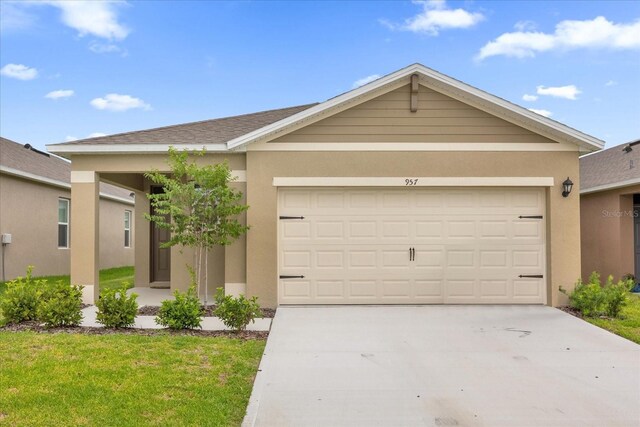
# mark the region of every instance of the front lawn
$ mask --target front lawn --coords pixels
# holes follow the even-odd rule
[[[243,419],[257,369],[265,344],[264,340],[248,340],[217,337],[180,336],[164,334],[150,336],[120,334],[98,335],[58,333],[0,332],[0,425],[23,426],[87,425],[118,426],[174,425],[179,426],[238,426]]]
[[[585,320],[595,325],[635,342],[640,344],[640,295],[632,294],[628,306],[622,311],[622,315],[620,319],[589,318],[585,317]]]
[[[126,266],[124,267],[119,267],[107,269],[104,269],[99,272],[100,288],[102,290],[120,286],[121,282],[129,282],[129,287],[133,287],[134,277],[134,266]],[[45,279],[52,283],[60,281],[68,284],[70,281],[70,275],[64,275],[62,276],[44,276],[34,277],[34,279]],[[6,288],[6,282],[0,282],[0,294],[2,294]]]

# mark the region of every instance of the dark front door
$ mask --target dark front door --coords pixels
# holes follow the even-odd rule
[[[167,230],[156,226],[152,221],[151,226],[151,282],[170,282],[170,268],[171,260],[169,248],[161,248],[161,244],[167,242],[170,238],[170,232]],[[150,190],[156,194],[163,191],[161,187],[154,187]],[[151,207],[151,214],[154,215],[153,207]]]

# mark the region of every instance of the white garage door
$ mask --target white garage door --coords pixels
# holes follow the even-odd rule
[[[384,304],[457,303],[466,304],[489,303],[545,303],[545,253],[544,190],[539,188],[418,188],[404,189],[382,188],[292,188],[279,190],[279,304]]]

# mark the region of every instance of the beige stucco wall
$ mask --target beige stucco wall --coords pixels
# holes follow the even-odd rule
[[[134,224],[135,231],[135,285],[145,287],[152,285],[150,267],[151,263],[150,248],[151,225],[144,215],[149,212],[149,202],[146,195],[150,190],[151,182],[143,176],[144,172],[154,169],[165,172],[169,170],[166,155],[127,155],[85,155],[72,157],[72,167],[74,171],[93,171],[111,182],[129,187],[136,192],[136,208]],[[246,252],[244,236],[228,248],[215,248],[210,252],[208,260],[209,287],[208,294],[213,295],[216,287],[224,287],[226,283],[245,284],[245,262]],[[191,282],[186,265],[195,265],[192,249],[175,246],[171,250],[171,289],[186,290]],[[223,155],[219,154],[208,154],[196,160],[200,164],[213,164],[227,161],[231,170],[244,171],[246,166],[244,153]],[[231,185],[244,192],[246,185],[242,181]],[[81,253],[77,256],[82,260],[88,257],[89,253]],[[104,220],[101,211],[100,220],[100,228],[102,228]],[[85,277],[89,277],[86,273],[78,272]],[[82,265],[91,263],[80,261]],[[240,220],[245,221],[244,215]]]
[[[71,198],[70,190],[39,183],[0,173],[0,233],[12,233],[12,243],[5,247],[5,278],[9,280],[24,274],[28,265],[34,265],[34,275],[64,275],[70,273],[70,249],[57,248],[58,206],[58,198]],[[100,206],[102,219],[104,224],[99,230],[102,237],[100,264],[104,268],[134,264],[133,250],[125,251],[123,247],[124,209],[134,210],[134,206],[101,198]],[[73,212],[73,202],[71,208]]]
[[[131,265],[134,265],[135,241],[135,226],[134,221],[135,211],[134,206],[128,205],[101,197],[100,206],[100,269]],[[131,211],[131,247],[127,248],[124,245],[124,218],[126,210]]]
[[[625,274],[634,272],[633,209],[633,194],[640,194],[640,184],[635,186],[581,195],[582,278],[586,280],[592,271],[598,271],[604,279],[607,275],[613,275],[616,280]]]
[[[579,188],[575,186],[572,194],[567,199],[561,196],[561,183],[569,176],[578,181],[578,152],[572,152],[392,152],[277,152],[247,151],[247,202],[251,206],[246,219],[252,227],[247,236],[247,294],[259,296],[262,305],[274,307],[277,303],[277,189],[272,184],[274,177],[346,176],[419,177],[487,177],[510,176],[553,177],[556,185],[547,190],[547,292],[549,304],[555,306],[565,304],[567,299],[558,292],[558,285],[569,289],[580,275],[580,243]]]

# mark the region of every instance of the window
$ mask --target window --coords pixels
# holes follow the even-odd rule
[[[131,245],[131,211],[127,210],[125,210],[124,223],[124,246],[128,249]]]
[[[69,210],[70,200],[61,198],[58,201],[58,248],[69,248]]]

